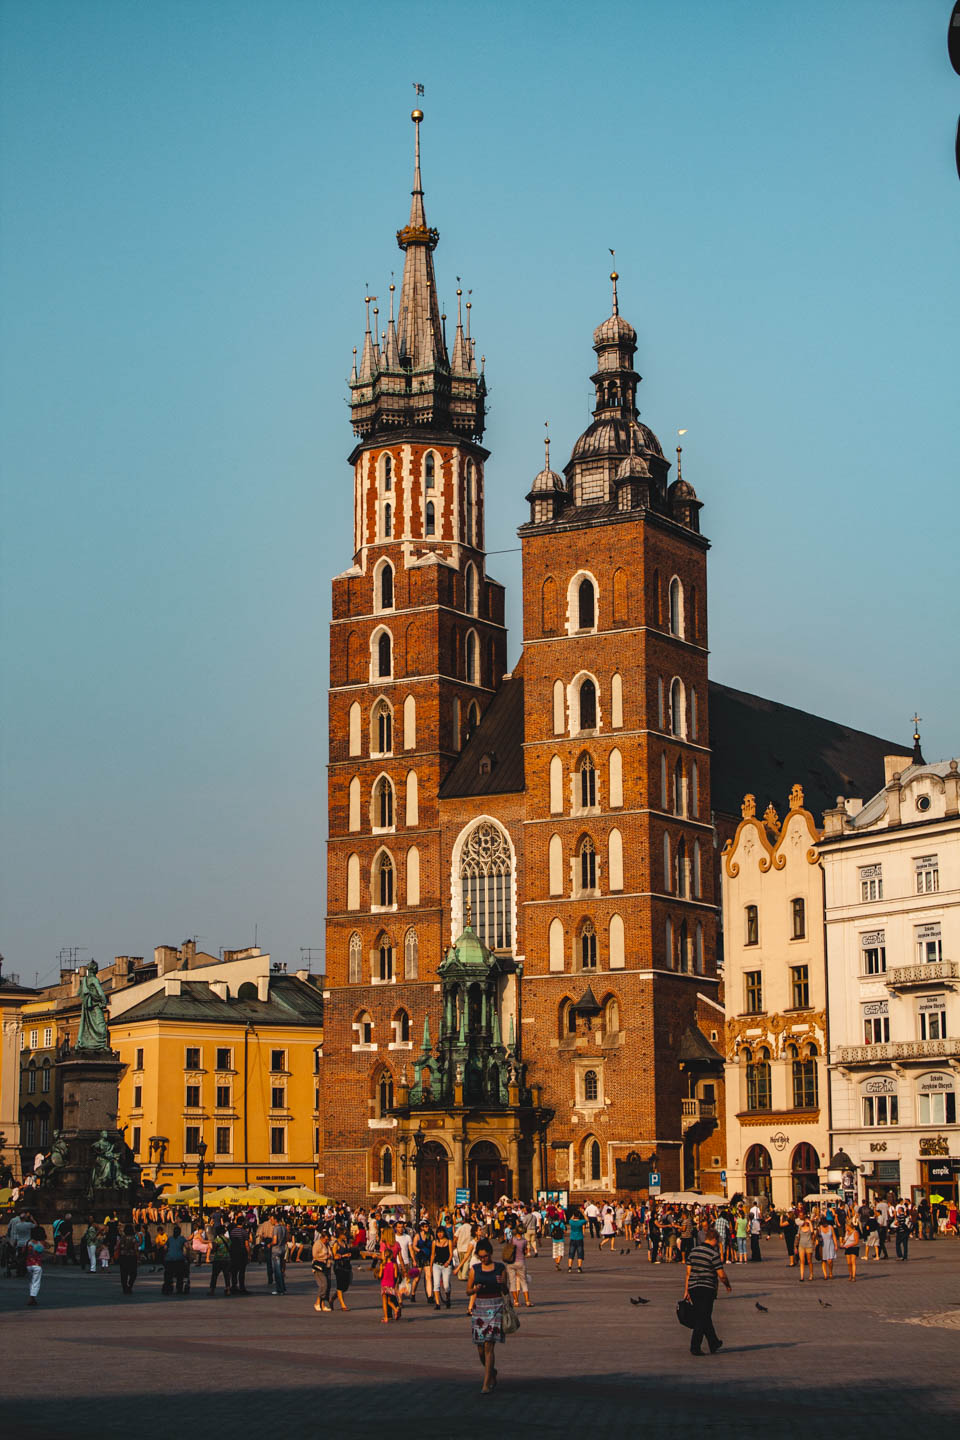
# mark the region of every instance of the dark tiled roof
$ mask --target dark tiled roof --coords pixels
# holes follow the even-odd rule
[[[771,802],[782,812],[792,785],[798,781],[804,789],[805,806],[821,824],[823,809],[835,806],[837,796],[868,798],[884,785],[884,756],[907,752],[909,748],[782,704],[712,682],[709,687],[712,794],[714,812],[738,818],[744,793],[756,795],[758,814]]]
[[[706,1038],[698,1027],[688,1026],[685,1030],[681,1039],[678,1054],[679,1061],[696,1062],[715,1064],[724,1064],[724,1058]]]
[[[525,788],[523,751],[524,731],[523,681],[521,676],[515,674],[505,680],[439,791],[441,799],[519,792]],[[493,759],[488,773],[481,773],[481,762],[487,754]]]
[[[154,1019],[182,1020],[210,1024],[242,1024],[250,1020],[255,1024],[320,1028],[323,1023],[323,998],[319,988],[294,976],[270,975],[270,1000],[242,999],[232,996],[225,1001],[219,998],[206,982],[182,981],[180,995],[170,995],[161,990],[118,1015],[113,1023],[119,1025]]]

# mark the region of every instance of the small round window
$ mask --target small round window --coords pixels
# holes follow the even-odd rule
[[[929,795],[921,795],[917,798],[916,807],[920,812],[925,812],[930,809],[931,801]]]

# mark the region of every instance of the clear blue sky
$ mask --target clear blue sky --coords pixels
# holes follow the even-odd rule
[[[559,464],[588,418],[591,328],[608,314],[608,247],[616,247],[623,311],[638,329],[642,414],[668,448],[685,426],[685,472],[706,504],[713,677],[904,742],[918,706],[928,759],[959,752],[960,670],[956,660],[958,227],[960,195],[952,153],[960,86],[945,57],[949,0],[806,0],[644,0],[618,7],[522,3],[336,5],[290,0],[5,0],[0,6],[0,179],[2,183],[3,803],[6,849],[1,950],[24,981],[51,975],[61,945],[84,945],[102,961],[196,934],[207,949],[259,941],[284,961],[323,943],[327,646],[330,576],[350,563],[350,446],[345,380],[361,330],[365,284],[384,296],[409,203],[412,81],[425,83],[424,177],[442,295],[452,304],[456,273],[473,289],[474,327],[490,381],[489,548],[512,547],[549,416]],[[511,656],[519,649],[519,557],[505,553],[489,565],[510,587]]]

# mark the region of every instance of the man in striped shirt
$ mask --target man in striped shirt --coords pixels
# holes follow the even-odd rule
[[[702,1355],[702,1340],[706,1337],[711,1355],[723,1345],[715,1331],[712,1320],[712,1310],[718,1291],[718,1281],[722,1280],[727,1292],[731,1291],[731,1285],[724,1269],[717,1231],[712,1228],[694,1245],[687,1259],[684,1299],[689,1300],[693,1308],[694,1322],[691,1337],[691,1355]]]

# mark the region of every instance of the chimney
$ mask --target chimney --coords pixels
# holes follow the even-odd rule
[[[164,945],[155,947],[154,955],[158,976],[162,977],[169,971],[180,968],[180,953],[175,947]]]
[[[195,961],[196,953],[196,940],[188,939],[183,942],[181,954],[183,968],[190,968]]]
[[[269,1001],[269,991],[270,979],[269,975],[263,975],[257,977],[258,1000],[264,1002]]]
[[[903,755],[884,756],[884,785],[889,785],[893,779],[905,770],[912,762],[911,757]]]

